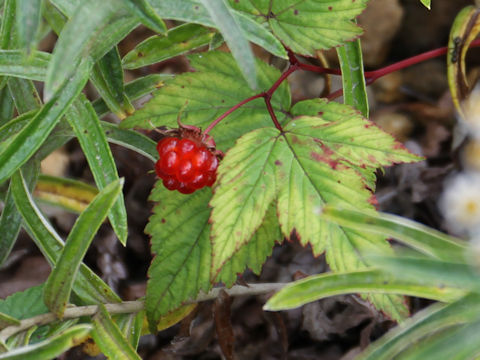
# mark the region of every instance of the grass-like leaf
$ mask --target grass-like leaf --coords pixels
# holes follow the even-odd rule
[[[15,349],[6,353],[0,354],[0,360],[50,360],[55,358],[72,347],[82,342],[88,335],[92,329],[92,326],[88,324],[82,324],[73,326],[43,341],[33,345],[29,345]]]
[[[111,151],[99,120],[90,102],[82,95],[78,100],[73,103],[66,116],[78,139],[89,165],[97,185],[100,190],[113,181],[118,180],[118,175]],[[109,219],[115,232],[118,237],[120,242],[125,246],[127,239],[127,220],[126,211],[123,199],[123,194],[117,200],[109,215]]]
[[[346,41],[358,37],[363,31],[351,21],[365,9],[367,0],[358,0],[354,2],[347,0],[326,1],[320,0],[310,0],[291,2],[276,0],[256,2],[252,2],[229,0],[232,7],[245,15],[262,24],[266,24],[277,38],[281,40],[284,44],[294,52],[304,55],[315,56],[315,50],[328,49],[342,44]]]
[[[460,262],[464,259],[467,249],[466,245],[459,240],[416,222],[399,216],[383,213],[370,213],[349,209],[344,209],[327,206],[322,211],[322,217],[330,221],[335,222],[344,227],[348,227],[363,232],[370,232],[386,236],[391,237],[428,255],[441,259]]]
[[[121,123],[121,127],[129,128],[136,127],[150,129],[154,126],[178,127],[176,118],[183,107],[182,122],[187,124],[204,127],[230,108],[245,99],[255,94],[248,86],[233,58],[230,54],[218,52],[189,55],[190,63],[197,71],[193,73],[186,73],[178,76],[156,92],[151,100],[141,109]],[[214,136],[218,148],[224,150],[233,145],[234,140],[239,136],[253,129],[271,124],[263,99],[255,99],[237,110],[211,131],[211,135]],[[282,84],[272,97],[272,105],[279,119],[285,119],[285,113],[290,106],[290,95],[287,84]],[[279,71],[257,60],[258,74],[258,88],[268,89],[280,75]]]
[[[134,112],[134,108],[125,92],[123,70],[119,53],[117,47],[114,47],[101,59],[95,65],[92,70],[91,77],[92,82],[107,105],[112,111],[116,115],[121,119]]]
[[[125,84],[125,92],[131,102],[145,95],[150,93],[154,90],[163,86],[167,80],[171,79],[173,76],[169,74],[151,74],[144,77],[139,78]],[[108,113],[109,110],[105,102],[101,97],[93,102],[94,108],[98,116],[102,116]]]
[[[66,81],[58,91],[54,95],[51,100],[44,105],[36,115],[12,140],[0,155],[0,183],[4,181],[9,177],[34,154],[35,151],[39,148],[60,119],[76,96],[80,93],[88,78],[88,70],[82,65],[77,70],[74,76]]]
[[[26,53],[30,53],[31,50],[35,48],[38,40],[38,36],[37,33],[39,29],[41,20],[41,10],[42,0],[16,0],[16,22],[17,40],[20,47],[26,50]]]
[[[12,77],[8,79],[7,83],[9,91],[14,101],[17,110],[19,114],[22,114],[41,107],[42,103],[39,96],[37,91],[32,81],[24,79]]]
[[[184,24],[169,30],[165,36],[160,36],[156,35],[149,38],[139,44],[124,57],[122,61],[125,69],[133,69],[152,64],[180,55],[202,46],[208,45],[216,32],[198,24]]]
[[[238,24],[228,4],[225,0],[200,0],[200,1],[206,9],[216,26],[222,34],[229,48],[238,64],[243,75],[246,79],[251,89],[257,89],[257,78],[254,58],[252,50],[246,38],[243,30]]]
[[[63,241],[37,207],[29,191],[25,180],[20,170],[13,175],[11,181],[12,193],[18,210],[22,216],[27,230],[39,249],[51,266],[55,265],[64,245]],[[82,264],[75,280],[74,291],[84,303],[93,304],[120,301],[119,297],[92,271],[86,265]]]
[[[430,334],[447,329],[453,326],[464,324],[476,319],[480,313],[480,299],[478,294],[470,294],[449,304],[435,304],[417,313],[411,318],[405,320],[401,326],[394,328],[366,349],[358,358],[358,360],[387,360],[394,359],[400,353],[409,348],[414,344]]]
[[[70,179],[44,175],[40,175],[33,194],[36,199],[49,204],[61,207],[64,209],[77,213],[82,213],[88,205],[98,193],[98,189],[83,182]]]
[[[155,10],[151,5],[148,0],[122,0],[125,5],[135,13],[138,17],[142,23],[142,24],[156,32],[163,34],[167,31],[167,27],[159,15],[155,11]]]
[[[444,301],[450,301],[459,298],[463,293],[455,289],[434,286],[425,281],[423,285],[395,279],[385,273],[375,269],[367,269],[367,270],[344,273],[329,273],[312,276],[292,283],[287,285],[273,296],[264,306],[264,310],[282,310],[295,308],[310,302],[318,300],[325,297],[343,294],[356,293],[366,293],[403,294],[437,300]]]
[[[201,24],[210,27],[216,27],[215,23],[209,15],[205,7],[199,5],[198,0],[182,0],[182,2],[166,2],[162,0],[150,0],[151,4],[163,18]],[[282,58],[287,58],[287,54],[282,44],[268,29],[249,17],[237,11],[231,11],[232,14],[240,28],[244,31],[248,40],[264,48],[272,54]]]
[[[93,323],[94,327],[91,334],[95,342],[106,356],[110,359],[141,360],[140,356],[136,352],[130,343],[122,333],[117,325],[113,320],[103,304],[99,304],[99,311],[93,318]]]
[[[61,318],[69,300],[75,278],[83,258],[94,236],[122,190],[123,181],[116,180],[103,189],[80,215],[74,225],[66,241],[65,246],[56,264],[48,278],[45,284],[44,291],[44,301],[48,308],[60,318]]]
[[[156,325],[160,316],[179,307],[186,299],[193,299],[202,290],[206,292],[210,287],[211,246],[209,236],[210,228],[208,221],[211,209],[207,206],[211,195],[211,188],[206,188],[191,195],[184,195],[177,192],[171,192],[164,188],[160,181],[153,190],[150,199],[158,202],[154,209],[154,213],[145,231],[151,235],[152,252],[155,256],[148,272],[149,277],[145,307],[151,332],[156,334]]]
[[[115,321],[122,334],[131,345],[133,349],[137,349],[142,332],[144,323],[145,315],[145,311],[143,310],[136,313],[119,314],[115,316]]]
[[[358,39],[354,41],[345,43],[343,46],[337,48],[337,53],[340,65],[342,77],[344,103],[351,106],[360,111],[363,116],[368,118],[369,112],[369,108],[364,73],[363,60],[360,40]]]
[[[17,319],[6,314],[2,312],[0,312],[0,330],[4,329],[5,327],[19,325],[20,323],[21,322]]]
[[[34,80],[44,81],[47,68],[51,57],[49,53],[37,51],[32,52],[28,57],[25,51],[17,50],[0,50],[0,75],[12,76]]]
[[[5,85],[0,91],[0,126],[2,126],[12,118],[14,114],[14,110],[15,108],[13,99],[7,87]]]
[[[4,206],[0,215],[0,234],[3,234],[0,238],[0,266],[2,265],[9,255],[14,245],[20,230],[22,218],[17,209],[11,192],[10,186],[7,192],[6,197],[4,202]]]
[[[480,283],[478,275],[470,265],[464,262],[456,262],[431,258],[407,252],[405,255],[401,253],[394,256],[388,256],[372,255],[369,257],[374,264],[386,272],[393,274],[401,274],[401,278],[413,282],[422,282],[427,278],[432,285],[441,286],[447,286],[476,292],[480,292]]]
[[[420,0],[422,4],[430,10],[431,6],[431,0]]]

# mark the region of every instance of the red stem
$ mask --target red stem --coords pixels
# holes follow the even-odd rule
[[[293,52],[287,48],[290,65],[289,67],[272,86],[269,90],[255,95],[248,98],[235,105],[211,123],[204,132],[206,134],[210,131],[223,119],[237,109],[247,103],[255,99],[262,97],[264,98],[268,111],[276,128],[283,131],[274,112],[271,102],[271,97],[285,79],[291,74],[299,69],[319,73],[323,73],[335,75],[341,75],[341,70],[326,68],[314,65],[300,63]],[[441,47],[412,57],[387,66],[373,71],[367,71],[364,73],[367,85],[371,84],[379,78],[391,73],[427,60],[446,54],[449,50],[448,47]],[[332,100],[343,94],[343,89],[339,89],[327,96],[327,99]],[[476,47],[480,46],[480,38],[470,43],[470,47]]]

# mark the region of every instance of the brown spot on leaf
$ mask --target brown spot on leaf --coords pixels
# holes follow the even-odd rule
[[[329,11],[332,11],[333,9],[332,5],[331,7],[330,5],[328,8]]]
[[[294,13],[293,11],[294,15],[298,15],[298,10],[296,9],[294,9]]]
[[[281,161],[280,160],[277,160],[273,163],[278,166],[279,166],[283,165]]]
[[[367,156],[369,162],[372,163],[377,163],[377,161],[376,157],[370,154],[369,153],[368,158]]]
[[[333,158],[334,152],[324,144],[320,142],[319,143],[319,144],[322,150],[322,154],[312,151],[310,154],[311,158],[316,161],[325,163],[331,167],[332,169],[336,169],[339,165],[339,161]]]
[[[165,223],[166,221],[163,217],[161,220],[161,223]]]
[[[378,206],[379,204],[377,199],[375,195],[373,193],[370,198],[369,197],[368,202],[374,206],[376,207],[374,208],[378,208]]]

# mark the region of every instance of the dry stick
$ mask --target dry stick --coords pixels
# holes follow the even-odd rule
[[[215,288],[206,294],[202,293],[193,301],[188,301],[184,304],[189,304],[211,300],[215,299],[222,290],[226,291],[229,296],[251,296],[265,294],[279,290],[284,287],[287,283],[261,283],[259,284],[249,284],[248,287],[244,286],[236,285],[229,289],[221,287]],[[28,329],[34,326],[40,326],[59,320],[53,313],[48,313],[22,320],[19,325],[10,326],[0,331],[0,341],[5,341],[11,336],[15,334]],[[135,313],[144,309],[144,301],[136,300],[138,301],[127,301],[119,303],[104,304],[107,310],[111,314],[116,314]],[[89,306],[68,307],[65,311],[63,319],[69,319],[78,318],[84,316],[91,316],[97,313],[98,309],[98,305],[87,305]]]

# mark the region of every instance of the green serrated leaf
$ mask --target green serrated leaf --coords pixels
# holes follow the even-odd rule
[[[276,241],[281,242],[283,237],[281,233],[276,214],[275,207],[271,203],[263,222],[251,239],[248,243],[240,248],[238,252],[233,255],[223,266],[216,280],[214,281],[223,282],[228,287],[233,285],[237,278],[237,274],[243,273],[246,268],[250,268],[255,274],[259,275],[267,257],[271,254],[274,245]]]
[[[322,298],[342,294],[372,292],[392,294],[404,294],[443,301],[449,301],[460,297],[463,293],[454,289],[437,287],[431,285],[425,280],[423,285],[406,281],[398,280],[376,269],[369,269],[367,270],[343,273],[329,273],[312,276],[294,282],[287,285],[278,292],[264,305],[264,309],[277,311],[295,308],[310,302],[318,300]]]
[[[42,0],[16,0],[16,20],[17,40],[20,47],[25,49],[28,54],[35,47],[38,40],[38,32],[40,27],[41,17],[41,10]]]
[[[44,105],[35,116],[12,140],[0,155],[0,183],[10,176],[22,165],[29,159],[42,144],[58,122],[76,96],[78,95],[88,79],[88,71],[84,66],[80,66],[74,76],[66,81],[59,90],[54,95],[51,100]]]
[[[110,183],[118,179],[118,175],[115,163],[104,132],[101,127],[100,122],[91,104],[83,94],[74,102],[67,112],[66,117],[76,135],[87,160],[98,188],[101,190]],[[116,234],[123,245],[126,244],[128,234],[127,225],[127,218],[123,195],[121,195],[113,207],[109,215],[109,219]]]
[[[211,196],[211,188],[205,188],[190,195],[184,195],[177,192],[168,191],[159,180],[152,192],[149,200],[158,202],[154,209],[154,214],[145,230],[151,236],[152,252],[155,256],[148,272],[149,277],[145,307],[151,332],[156,333],[157,323],[160,317],[175,309],[188,299],[193,299],[202,290],[207,293],[211,285],[210,280],[211,248],[209,236],[210,228],[208,221],[210,213],[208,202]]]
[[[151,5],[148,0],[123,0],[123,3],[138,16],[141,22],[147,27],[158,33],[166,33],[167,29],[166,25]]]
[[[51,266],[55,264],[64,246],[63,241],[40,211],[33,200],[21,170],[13,175],[11,180],[12,192],[18,210],[22,216],[26,229],[44,256]],[[86,265],[81,264],[80,269],[74,284],[74,290],[83,303],[92,304],[108,302],[119,302],[120,298],[94,273]]]
[[[326,1],[320,0],[309,0],[293,2],[278,0],[264,0],[252,2],[229,0],[232,7],[245,15],[262,24],[266,23],[275,36],[294,52],[304,55],[315,56],[315,50],[328,49],[360,36],[363,31],[358,27],[351,21],[364,10],[368,0],[360,0],[353,2],[349,0]]]
[[[103,304],[99,304],[99,311],[93,318],[93,323],[94,327],[91,334],[95,342],[101,350],[109,359],[122,360],[142,360],[136,352],[127,339],[123,335],[119,328],[112,319],[110,315]]]
[[[99,193],[77,219],[67,239],[63,250],[45,284],[43,296],[45,303],[50,310],[60,318],[62,318],[65,309],[69,300],[75,278],[83,258],[92,240],[107,214],[110,209],[121,192],[123,181],[117,180],[103,188]]]
[[[0,312],[1,312],[14,318],[20,320],[32,317],[38,315],[50,312],[43,302],[38,300],[42,297],[43,285],[39,285],[37,286],[31,287],[23,291],[12,294],[5,299],[0,300]]]
[[[199,25],[190,23],[181,25],[169,30],[165,36],[153,36],[147,39],[138,45],[125,56],[122,61],[125,69],[133,69],[152,64],[180,55],[192,50],[208,44],[216,32]]]
[[[244,32],[238,24],[228,3],[224,0],[200,0],[200,1],[206,9],[216,26],[222,34],[242,73],[251,89],[257,89],[257,75],[253,53],[247,40]]]
[[[186,73],[178,76],[156,92],[151,100],[140,110],[122,122],[120,126],[125,128],[138,127],[150,129],[154,126],[178,127],[176,118],[183,107],[182,118],[183,123],[204,128],[211,122],[223,113],[241,101],[255,94],[248,86],[230,53],[210,52],[188,56],[192,65],[197,71],[193,73]],[[225,151],[241,135],[256,128],[270,125],[271,121],[263,99],[256,99],[235,111],[210,133],[215,139],[218,148]],[[284,82],[272,97],[272,105],[280,121],[286,118],[285,114],[290,106],[290,95],[288,87]],[[257,61],[258,72],[259,76],[258,82],[259,88],[267,89],[281,76],[279,71],[261,61]]]
[[[274,128],[263,128],[251,132],[240,138],[232,149],[226,154],[217,171],[217,175],[219,184],[209,205],[213,207],[212,214],[212,245],[213,249],[212,266],[212,278],[215,278],[223,265],[228,260],[248,242],[254,233],[260,226],[269,206],[276,195],[274,171],[276,161],[282,158],[281,153],[282,145],[286,144],[280,136],[280,132]]]
[[[46,340],[33,345],[21,347],[0,355],[0,360],[50,360],[55,358],[59,355],[82,342],[87,337],[93,326],[86,324],[80,324],[72,327]]]
[[[201,24],[210,27],[216,27],[214,22],[203,5],[197,0],[183,0],[180,2],[166,2],[162,0],[150,0],[150,3],[163,18],[176,20],[193,23]],[[268,28],[241,13],[236,11],[232,11],[233,16],[240,27],[245,33],[248,40],[262,47],[276,56],[287,59],[288,57],[285,49],[279,40],[270,32]]]

